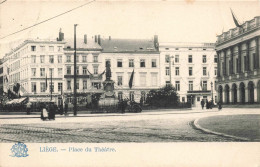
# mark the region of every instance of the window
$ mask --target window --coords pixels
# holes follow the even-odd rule
[[[146,73],[140,73],[140,86],[146,86]]]
[[[32,52],[36,51],[36,46],[31,46],[31,51],[34,51]]]
[[[36,82],[31,82],[31,91],[35,93],[36,93],[37,88],[36,87]]]
[[[157,66],[156,63],[156,59],[152,59],[152,67],[156,67]]]
[[[206,76],[207,74],[207,67],[203,67],[203,76]]]
[[[118,59],[117,62],[117,67],[122,67],[122,59]]]
[[[198,98],[197,96],[197,101],[200,102],[201,101],[199,96]]]
[[[193,74],[193,68],[191,67],[189,67],[189,76],[192,76]]]
[[[98,62],[98,56],[94,55],[96,56],[93,56],[93,62]]]
[[[31,55],[31,63],[36,63],[36,55]]]
[[[54,46],[49,46],[49,51],[54,51]]]
[[[203,91],[207,91],[207,81],[203,81],[202,89]]]
[[[87,62],[87,56],[82,56],[82,62]]]
[[[157,86],[158,76],[158,74],[156,73],[152,73],[151,76],[151,86]]]
[[[193,81],[189,81],[189,91],[193,91]]]
[[[218,61],[217,55],[214,55],[214,63],[217,63]]]
[[[79,56],[77,54],[76,58],[76,62],[79,62]]]
[[[40,50],[43,51],[45,51],[45,46],[40,46]]]
[[[85,75],[87,74],[87,68],[88,67],[84,66],[83,66],[82,70],[83,68],[82,74]]]
[[[40,63],[45,63],[45,55],[40,55]]]
[[[217,92],[217,81],[216,80],[214,84],[214,88]]]
[[[182,102],[185,102],[185,97],[182,97]]]
[[[78,76],[79,72],[79,66],[77,66],[76,69],[76,73]]]
[[[49,68],[49,76],[54,76],[54,68]]]
[[[175,85],[176,91],[180,91],[180,81],[175,81]]]
[[[71,66],[67,66],[67,74],[70,75],[71,75]]]
[[[121,76],[117,76],[117,84],[118,86],[122,86],[123,85],[122,81],[123,83],[123,77]]]
[[[118,100],[121,100],[119,101],[123,100],[123,93],[122,92],[118,92]]]
[[[142,59],[140,61],[140,67],[145,67],[145,61],[146,60]]]
[[[62,83],[58,83],[58,91],[62,91],[62,85],[63,87]]]
[[[83,89],[87,89],[87,80],[83,80]]]
[[[34,77],[36,76],[36,68],[32,68],[31,70],[33,78]]]
[[[40,76],[43,77],[45,76],[45,68],[40,68]]]
[[[192,55],[189,55],[188,58],[188,62],[191,63],[192,63]]]
[[[71,62],[71,56],[69,55],[67,55],[67,62]]]
[[[67,80],[67,90],[71,90],[71,80]]]
[[[169,69],[169,67],[165,67],[166,71],[166,76],[168,76],[170,72]]]
[[[58,51],[61,52],[62,50],[62,46],[58,46]]]
[[[49,88],[50,92],[54,92],[54,83],[49,82],[51,83],[49,83]]]
[[[129,59],[129,67],[134,67],[134,59]]]
[[[79,89],[79,80],[77,80],[76,83],[76,89]]]
[[[170,55],[165,55],[165,63],[169,63],[170,57]]]
[[[62,77],[63,74],[62,69],[63,68],[58,68],[58,76],[61,77]]]
[[[206,55],[203,55],[202,62],[205,63],[207,62],[207,58]]]
[[[54,63],[54,56],[53,55],[49,55],[49,63]]]
[[[214,69],[214,73],[215,77],[217,74],[217,70],[218,70],[216,66]]]
[[[93,68],[94,72],[94,74],[98,74],[98,66],[94,66]]]
[[[175,75],[178,76],[179,76],[180,70],[179,72],[179,67],[175,67]]]
[[[45,82],[41,82],[40,85],[41,92],[45,92],[46,90],[46,83]]]
[[[179,55],[175,55],[175,63],[179,63]]]
[[[166,86],[171,84],[170,81],[166,81]]]
[[[62,55],[58,55],[58,63],[62,63]]]
[[[129,96],[130,101],[134,101],[134,92],[132,91],[130,91]]]
[[[192,50],[192,48],[189,48],[189,50]]]

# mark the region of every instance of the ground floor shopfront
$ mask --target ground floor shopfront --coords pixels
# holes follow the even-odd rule
[[[212,101],[213,99],[213,103],[216,104],[216,99],[217,97],[215,93],[212,94],[212,91],[188,91],[186,95],[187,101],[188,103],[189,101],[192,105],[192,107],[201,107],[201,102],[203,99],[206,104],[206,101]],[[183,95],[182,97],[184,97]]]

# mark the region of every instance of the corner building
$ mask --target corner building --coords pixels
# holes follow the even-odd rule
[[[233,103],[231,104],[244,103],[253,103],[260,102],[260,70],[259,63],[260,65],[259,50],[260,22],[260,16],[258,16],[253,19],[245,22],[242,26],[242,28],[237,27],[229,30],[218,36],[216,44],[216,49],[218,57],[218,75],[217,79],[218,87],[218,100],[226,104]]]
[[[179,96],[179,102],[191,102],[193,107],[200,107],[200,103],[202,99],[216,102],[216,93],[215,89],[216,87],[217,65],[217,56],[215,51],[215,47],[214,43],[176,43],[160,43],[160,52],[161,84],[162,85],[172,84],[175,88]]]

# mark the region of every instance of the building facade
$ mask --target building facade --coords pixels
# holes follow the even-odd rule
[[[213,43],[160,43],[160,56],[161,80],[160,85],[172,84],[175,88],[178,93],[180,102],[191,102],[193,106],[199,106],[202,99],[210,101],[211,100],[215,101],[216,97],[216,93],[215,89],[216,85],[217,67],[217,58],[215,50],[215,47]]]
[[[216,47],[218,58],[218,75],[217,79],[218,87],[218,100],[224,103],[251,103],[260,102],[260,68],[259,47],[260,25],[260,16],[258,16],[253,19],[245,22],[241,28],[237,27],[230,30],[219,35],[216,43]]]
[[[4,79],[4,75],[3,68],[4,70],[3,63],[2,59],[0,59],[0,99],[2,99],[4,90],[4,85],[3,87]]]
[[[33,102],[40,101],[50,101],[51,99],[54,101],[58,101],[58,98],[62,89],[63,79],[63,52],[64,42],[53,40],[43,40],[37,39],[29,40],[31,39],[23,41],[23,43],[5,55],[4,60],[4,64],[7,68],[7,78],[4,83],[5,91],[6,92],[9,90],[18,95],[29,97],[29,100]],[[15,92],[14,88],[18,86],[19,83],[19,92]]]

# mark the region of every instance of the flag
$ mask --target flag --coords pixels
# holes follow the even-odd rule
[[[232,9],[230,9],[232,14],[233,19],[236,26],[242,28],[242,27],[238,22],[238,21],[235,17],[233,13]]]
[[[47,82],[47,74],[46,77],[45,83],[46,91],[48,87]]]
[[[129,87],[131,90],[132,87],[134,75],[134,69],[133,71],[130,78],[129,83]]]

